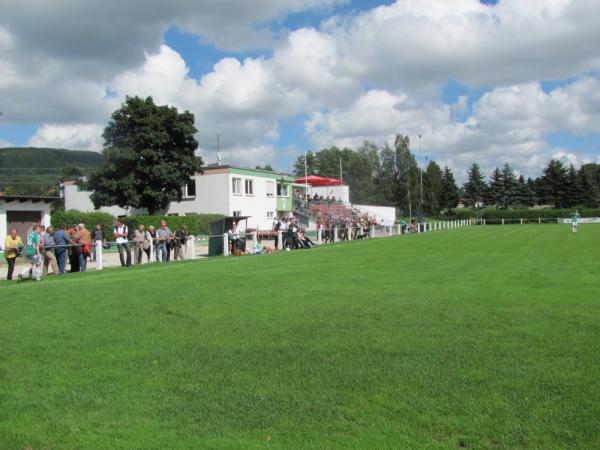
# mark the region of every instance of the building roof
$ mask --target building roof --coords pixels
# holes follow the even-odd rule
[[[203,167],[204,174],[217,173],[230,173],[249,176],[255,176],[267,178],[275,180],[281,180],[286,182],[293,183],[296,178],[288,174],[259,169],[252,169],[239,167],[228,165],[210,165]]]
[[[49,203],[55,200],[59,200],[61,197],[53,196],[24,195],[0,193],[0,201],[7,201],[5,202],[14,201],[24,202],[28,201],[35,202],[40,202]]]

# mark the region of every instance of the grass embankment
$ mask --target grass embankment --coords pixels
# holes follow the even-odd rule
[[[600,407],[599,357],[600,225],[581,226],[579,235],[571,235],[567,225],[474,228],[331,246],[306,251],[104,271],[16,285],[0,282],[0,448],[204,448],[209,447],[278,448],[598,448]]]

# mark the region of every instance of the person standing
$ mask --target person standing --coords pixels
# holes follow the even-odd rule
[[[281,224],[279,217],[275,217],[272,227],[273,234],[274,238],[274,244],[275,248],[278,248],[278,236]]]
[[[41,266],[42,262],[41,257],[41,246],[40,227],[36,224],[31,232],[27,236],[27,241],[25,254],[28,267],[21,272],[18,277],[18,282],[24,281],[25,277],[31,277],[31,276],[35,270],[35,280],[40,282],[42,273]]]
[[[290,219],[290,224],[288,230],[287,237],[288,245],[288,249],[298,249],[298,235],[300,228],[297,222],[296,216]]]
[[[55,242],[53,236],[54,232],[52,228],[48,227],[44,232],[44,227],[42,227],[42,235],[43,255],[44,259],[43,264],[43,276],[48,276],[48,266],[50,265],[52,269],[52,273],[57,276],[59,272],[57,261],[55,254]]]
[[[171,231],[168,227],[165,220],[161,220],[160,227],[157,231],[158,240],[157,251],[157,261],[161,260],[163,262],[169,262],[170,258],[170,248],[169,250],[170,241],[173,235]],[[158,258],[160,253],[160,259]]]
[[[75,242],[79,245],[78,249],[79,263],[79,268],[80,272],[85,272],[87,267],[87,260],[91,253],[91,236],[90,231],[86,229],[84,224],[82,223],[77,225],[77,231],[75,237]]]
[[[572,213],[571,217],[572,227],[572,231],[573,233],[577,233],[578,220],[580,216],[578,210],[576,210]]]
[[[158,243],[158,236],[154,226],[150,225],[147,232],[148,237],[149,241],[149,245],[153,246],[155,258],[155,261],[158,262],[160,261],[157,249]],[[148,252],[148,256],[150,257],[150,248],[149,246]],[[151,263],[150,258],[149,260]]]
[[[184,260],[185,258],[185,248],[187,241],[187,226],[183,223],[176,234],[174,242],[175,246],[174,255],[174,260],[179,260],[177,259]]]
[[[4,250],[4,256],[7,262],[8,266],[7,280],[12,280],[12,276],[14,271],[15,263],[17,255],[20,253],[23,247],[23,243],[21,237],[17,235],[17,230],[14,228],[12,228],[9,235],[5,237]]]
[[[65,274],[67,254],[68,252],[68,247],[71,242],[71,239],[69,235],[65,230],[65,226],[63,225],[58,227],[58,230],[54,233],[55,253],[59,269],[58,274],[61,275]]]
[[[124,224],[122,219],[119,218],[116,225],[113,230],[113,235],[116,242],[120,260],[122,267],[131,267],[131,252],[130,245],[128,239],[129,232],[128,227]],[[123,252],[126,251],[126,260],[125,260]]]
[[[135,264],[142,264],[143,258],[143,254],[146,253],[149,262],[150,252],[150,238],[145,230],[145,226],[143,224],[139,224],[137,229],[135,230],[133,239],[136,245],[135,250]]]
[[[102,245],[105,243],[106,239],[104,231],[102,228],[101,224],[96,224],[94,229],[91,234],[92,240],[92,261],[96,263],[96,243],[101,241]]]

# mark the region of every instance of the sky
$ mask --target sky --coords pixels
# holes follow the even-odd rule
[[[219,0],[138,0],[125,2],[118,0],[0,0],[0,147],[15,146],[55,147],[102,151],[102,130],[127,95],[152,96],[156,103],[172,105],[195,114],[199,153],[207,164],[216,162],[217,135],[225,163],[250,167],[266,164],[288,172],[299,155],[331,146],[356,148],[366,141],[392,145],[396,134],[408,135],[419,160],[433,159],[452,168],[460,181],[470,165],[477,161],[486,173],[508,161],[518,174],[536,177],[552,157],[576,165],[600,161],[600,26],[599,0],[397,0]]]

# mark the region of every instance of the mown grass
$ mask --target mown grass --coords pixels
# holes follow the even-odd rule
[[[482,227],[329,246],[308,251],[111,270],[44,280],[40,283],[0,284],[0,448],[544,448],[600,448],[600,355],[598,343],[600,325],[600,225],[581,226],[578,236],[571,235],[566,225]]]

